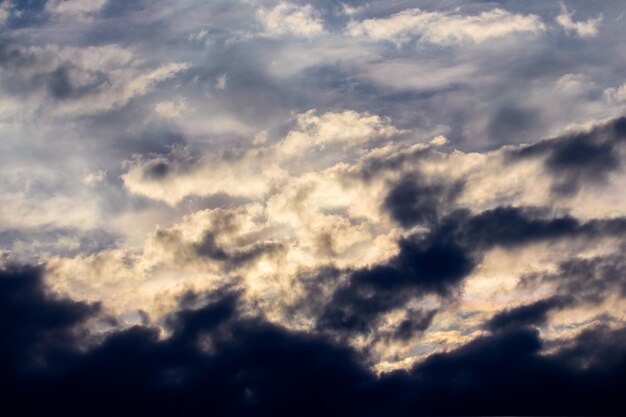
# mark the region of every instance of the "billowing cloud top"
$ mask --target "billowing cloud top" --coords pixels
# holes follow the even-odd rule
[[[626,377],[626,136],[623,2],[349,1],[239,1],[0,0],[0,369],[0,399],[29,413],[50,411],[74,415],[254,415],[617,414]]]

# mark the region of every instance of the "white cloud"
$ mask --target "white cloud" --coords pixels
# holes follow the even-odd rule
[[[568,32],[574,33],[581,37],[594,37],[598,35],[600,25],[603,19],[601,15],[597,18],[589,19],[585,21],[577,21],[572,20],[573,12],[568,11],[564,3],[561,3],[561,14],[558,15],[556,19],[557,23],[561,26]]]
[[[452,13],[432,12],[424,11],[418,8],[404,10],[386,18],[378,18],[352,22],[347,26],[347,31],[351,36],[367,38],[374,40],[389,40],[400,46],[417,38],[420,42],[447,45],[468,42],[480,43],[489,39],[516,33],[538,33],[545,29],[539,17],[531,14],[525,15],[514,14],[502,9],[494,9],[472,16],[466,16]]]
[[[609,88],[604,91],[604,95],[607,100],[615,102],[621,102],[626,101],[626,83],[620,85],[622,86]]]
[[[305,151],[310,148],[322,148],[329,145],[356,146],[374,137],[389,137],[402,132],[390,124],[390,120],[376,115],[363,114],[352,111],[334,112],[328,112],[320,116],[316,114],[314,109],[297,116],[297,124],[298,128],[290,132],[283,141],[279,144],[280,152],[287,155],[297,154]]]
[[[559,78],[556,83],[555,90],[556,91],[562,94],[570,96],[575,96],[584,94],[594,90],[595,84],[583,74],[574,74],[568,73]]]
[[[162,101],[157,103],[154,107],[154,111],[161,117],[165,119],[169,119],[173,120],[180,119],[187,107],[185,99],[179,98],[178,100],[172,101]]]
[[[176,296],[188,290],[207,291],[228,283],[237,285],[243,292],[246,305],[273,321],[292,329],[308,329],[315,322],[313,317],[292,307],[306,296],[307,279],[325,266],[353,270],[383,263],[398,252],[397,242],[403,234],[381,203],[399,179],[416,172],[424,182],[465,183],[457,201],[440,208],[441,217],[460,207],[477,212],[501,206],[546,206],[558,212],[569,212],[582,219],[615,215],[614,209],[623,210],[624,201],[613,198],[624,185],[620,178],[606,186],[584,189],[580,196],[556,201],[546,180],[542,156],[512,163],[507,156],[513,147],[482,153],[439,150],[447,138],[437,136],[423,143],[405,144],[388,143],[382,147],[362,148],[355,158],[351,148],[341,146],[352,143],[358,148],[378,135],[391,134],[396,131],[384,118],[355,112],[323,113],[308,112],[298,116],[297,125],[282,141],[229,160],[215,158],[201,162],[187,172],[174,170],[171,177],[152,182],[144,179],[145,168],[154,161],[138,162],[123,179],[130,191],[172,203],[190,193],[246,192],[257,201],[226,208],[197,210],[166,227],[157,227],[137,250],[120,249],[106,250],[94,255],[71,258],[55,258],[48,263],[48,280],[52,288],[82,299],[102,301],[109,311],[119,314],[142,309],[156,318],[176,307]],[[586,239],[580,242],[544,242],[515,249],[495,248],[466,280],[466,287],[457,304],[444,307],[423,337],[401,344],[377,341],[375,334],[354,341],[355,346],[370,348],[382,357],[380,366],[391,368],[411,365],[404,360],[414,354],[415,343],[430,344],[429,352],[464,343],[476,336],[448,330],[453,326],[469,324],[456,313],[472,311],[475,327],[511,304],[521,304],[550,294],[548,287],[525,293],[516,286],[520,277],[527,273],[548,270],[561,260],[584,254],[590,247]],[[296,173],[286,170],[272,178],[267,170],[277,167],[271,161],[295,157],[282,149],[291,140],[308,143],[307,156],[318,146],[335,144],[341,162]],[[380,331],[402,319],[405,310],[391,311],[381,325]],[[329,294],[343,281],[338,277],[323,290]],[[366,178],[363,173],[370,170],[374,173]],[[257,172],[249,171],[255,163]]]
[[[138,160],[133,163],[130,170],[122,176],[125,185],[129,191],[175,205],[190,196],[208,196],[220,193],[255,199],[260,198],[286,180],[291,173],[328,167],[349,154],[349,150],[359,149],[373,138],[388,138],[402,132],[391,124],[389,120],[379,116],[351,111],[337,112],[329,112],[319,115],[312,110],[297,116],[297,127],[286,135],[284,139],[275,144],[242,151],[232,158],[224,159],[216,155],[211,155],[198,162],[190,163],[187,157],[174,156],[173,160]],[[163,177],[153,178],[145,173],[157,164],[166,164],[168,172]],[[312,161],[308,152],[321,151],[318,160]]]
[[[46,10],[54,15],[62,17],[65,16],[83,18],[101,11],[109,0],[48,0],[45,7]]]
[[[268,10],[262,8],[257,11],[257,18],[262,25],[266,36],[275,37],[286,35],[292,35],[300,37],[311,37],[324,33],[323,23],[317,11],[310,5],[300,6],[293,4],[282,2],[273,8]]]
[[[107,174],[105,170],[99,170],[96,172],[91,172],[86,175],[83,179],[83,183],[87,185],[94,185],[102,183],[106,178],[106,174]]]
[[[12,7],[12,2],[10,1],[5,1],[7,2],[0,3],[0,27],[4,26],[10,15],[10,14]]]

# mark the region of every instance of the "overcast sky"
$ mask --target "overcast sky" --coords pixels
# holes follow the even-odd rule
[[[298,0],[0,0],[0,332],[1,387],[10,397],[35,411],[45,403],[71,414],[104,400],[108,405],[93,412],[111,415],[283,414],[354,415],[614,413],[626,378],[626,117],[626,3],[622,1]]]

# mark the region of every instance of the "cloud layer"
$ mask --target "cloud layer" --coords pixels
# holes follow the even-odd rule
[[[56,411],[74,415],[102,404],[93,414],[261,415],[591,414],[616,414],[625,375],[626,279],[623,256],[626,245],[626,139],[623,4],[613,0],[592,6],[585,2],[486,2],[161,1],[4,1],[0,2],[0,331],[1,398],[27,412]]]

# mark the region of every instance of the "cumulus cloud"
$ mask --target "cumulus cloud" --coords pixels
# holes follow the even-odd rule
[[[429,43],[441,45],[450,45],[468,42],[480,43],[490,39],[517,33],[527,33],[536,34],[544,30],[544,26],[539,17],[535,15],[518,15],[502,9],[494,9],[470,16],[451,13],[431,12],[416,8],[404,10],[385,18],[366,19],[362,21],[353,21],[348,25],[347,32],[352,36],[368,38],[374,40],[386,40],[394,42],[398,47],[415,39],[422,43]]]

